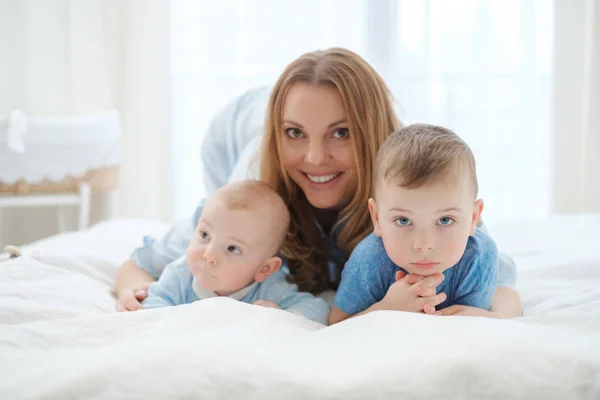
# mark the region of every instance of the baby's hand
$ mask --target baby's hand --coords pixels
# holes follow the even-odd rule
[[[269,308],[280,309],[280,307],[276,304],[272,302],[268,301],[261,300],[257,300],[252,304]]]

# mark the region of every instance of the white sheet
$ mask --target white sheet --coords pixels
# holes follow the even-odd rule
[[[0,399],[29,398],[234,398],[255,399],[285,398],[397,398],[434,399],[447,398],[600,399],[600,215],[586,215],[517,223],[491,229],[501,249],[513,255],[519,267],[519,290],[524,299],[526,317],[510,321],[452,317],[445,318],[395,312],[378,312],[326,328],[282,311],[256,307],[226,299],[210,299],[190,305],[125,314],[112,313],[114,301],[109,291],[117,266],[140,241],[142,233],[161,234],[166,227],[149,221],[117,221],[104,223],[85,232],[54,237],[25,248],[27,256],[0,263]]]

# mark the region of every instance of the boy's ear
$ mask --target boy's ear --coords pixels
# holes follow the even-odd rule
[[[378,220],[378,209],[377,204],[374,198],[369,198],[368,202],[368,206],[370,214],[373,224],[374,228],[374,232],[376,236],[381,237],[381,233],[380,226]]]
[[[478,199],[474,204],[472,215],[471,227],[469,235],[474,235],[475,233],[476,228],[481,218],[481,216],[484,206],[483,200],[482,199]]]
[[[282,259],[278,256],[274,256],[266,260],[260,270],[256,274],[254,279],[258,282],[262,282],[265,280],[279,269],[282,263]]]

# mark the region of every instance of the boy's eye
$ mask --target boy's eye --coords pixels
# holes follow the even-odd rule
[[[439,219],[439,225],[446,226],[451,225],[453,222],[454,224],[454,219],[453,219],[449,217],[443,217]]]
[[[200,233],[200,237],[204,240],[208,240],[210,239],[210,235],[205,230],[201,230]]]
[[[349,137],[349,130],[346,128],[339,128],[332,133],[332,136],[337,139],[345,139]]]
[[[395,220],[395,223],[400,226],[409,226],[411,222],[410,221],[408,218],[404,217],[400,217]]]
[[[241,254],[241,251],[237,246],[231,245],[228,247],[228,251],[232,253],[233,254]]]
[[[285,130],[286,135],[290,138],[292,139],[296,139],[301,138],[303,134],[301,130],[297,128],[289,128]]]

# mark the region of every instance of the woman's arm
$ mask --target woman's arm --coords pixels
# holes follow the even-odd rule
[[[240,158],[250,142],[263,133],[264,123],[271,87],[258,87],[249,90],[234,99],[226,105],[214,116],[206,133],[201,148],[201,158],[204,171],[204,183],[207,195],[210,197],[213,193],[232,179],[232,175],[240,163]]]

